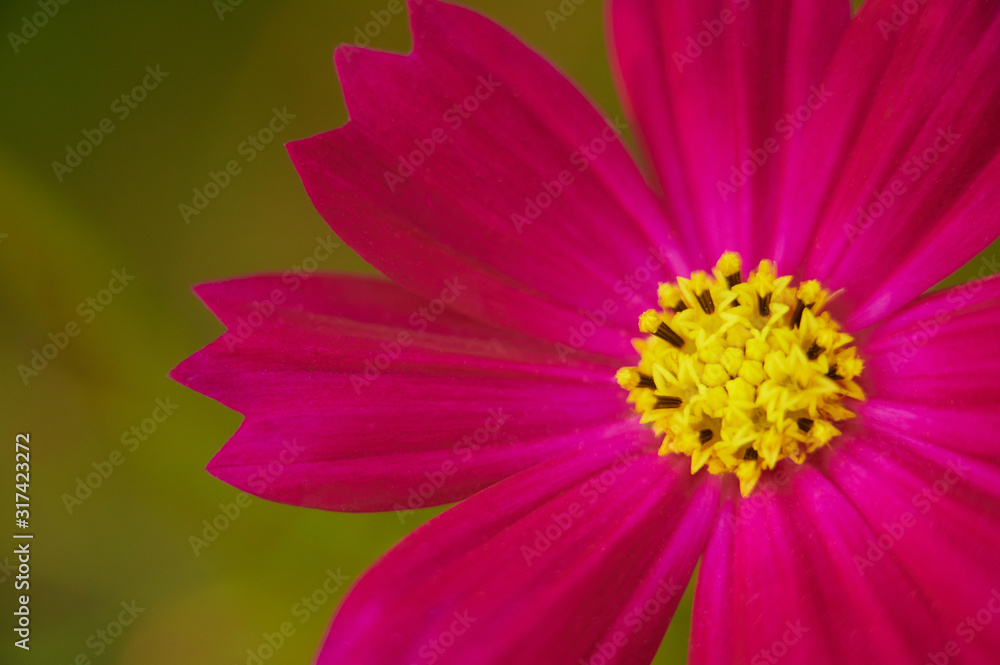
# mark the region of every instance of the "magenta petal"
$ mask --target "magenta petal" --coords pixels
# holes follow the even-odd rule
[[[615,367],[558,361],[548,349],[449,313],[417,326],[410,317],[428,302],[382,281],[316,275],[295,290],[276,276],[263,276],[199,287],[199,292],[227,325],[229,332],[172,371],[172,377],[244,414],[246,419],[236,434],[208,465],[214,475],[246,491],[276,501],[335,510],[403,510],[458,500],[522,469],[580,447],[596,437],[623,430],[627,408],[612,378]]]
[[[860,347],[867,364],[863,376],[869,399],[860,409],[868,426],[893,437],[897,433],[914,437],[941,447],[995,458],[1000,456],[1000,333],[1000,275],[981,279],[923,298],[873,329]]]
[[[997,564],[997,554],[1000,549],[1000,465],[995,457],[987,460],[962,455],[914,440],[861,432],[842,445],[842,450],[831,456],[826,473],[848,497],[876,532],[863,548],[852,556],[859,575],[867,579],[880,574],[886,563],[901,562],[922,593],[933,600],[946,634],[937,641],[920,640],[930,652],[944,653],[949,642],[961,652],[960,663],[995,663],[1000,646],[1000,606],[1000,568]],[[983,615],[993,617],[983,624]]]
[[[864,552],[869,540],[878,536],[837,489],[808,463],[802,467],[786,466],[790,474],[785,483],[763,482],[749,499],[739,499],[734,481],[729,484],[723,510],[699,574],[691,648],[691,663],[699,665],[782,662],[791,665],[839,665],[843,663],[922,663],[927,649],[944,643],[945,630],[931,606],[933,600],[916,587],[898,563],[887,556],[876,571],[860,576],[851,557]]]
[[[691,477],[684,460],[658,456],[649,448],[638,452],[632,439],[617,437],[519,474],[471,498],[439,516],[400,543],[362,577],[335,616],[318,662],[359,665],[430,662],[446,665],[533,663],[577,665],[578,661],[617,664],[650,662],[707,538],[717,510],[718,483],[702,475]]]
[[[876,0],[866,3],[846,34],[824,82],[831,92],[830,100],[805,127],[804,147],[814,160],[789,184],[795,194],[794,206],[781,215],[782,233],[810,246],[803,273],[832,289],[845,289],[839,303],[846,328],[860,330],[901,307],[971,259],[1000,233],[1000,187],[1000,67],[1000,5],[993,0],[929,0],[912,5],[917,11],[906,14],[896,0]]]
[[[735,483],[724,478],[720,517],[715,526],[702,559],[697,579],[695,601],[690,635],[688,665],[718,665],[741,662],[733,655],[743,649],[740,641],[733,638],[739,609],[735,595],[735,568],[734,539],[737,530],[734,526],[734,516],[739,514],[740,493]]]
[[[410,290],[435,298],[447,280],[458,279],[467,289],[453,306],[469,316],[566,345],[610,354],[632,353],[629,341],[638,314],[655,300],[655,284],[687,270],[659,204],[643,180],[618,136],[582,94],[548,63],[494,23],[470,11],[440,2],[410,2],[415,49],[409,57],[342,47],[335,56],[352,121],[340,129],[288,144],[289,152],[313,202],[334,230],[377,269]]]
[[[821,104],[826,94],[814,94],[851,13],[847,0],[782,0],[775,2],[726,2],[722,0],[615,0],[611,6],[611,33],[621,87],[656,168],[670,213],[682,223],[686,245],[694,256],[701,250],[701,265],[711,264],[725,250],[738,250],[748,262],[773,257],[775,216],[782,197],[793,198],[798,192],[784,186],[785,172],[802,168],[803,157],[796,147],[799,131],[784,117],[806,103]],[[748,180],[734,179],[733,171],[747,162],[755,173]],[[797,264],[797,256],[785,255],[789,265]]]
[[[256,275],[197,285],[194,289],[196,293],[227,328],[235,329],[255,311],[263,313],[271,301],[282,309],[348,319],[354,322],[418,330],[425,327],[435,333],[485,339],[502,339],[531,344],[534,340],[471,320],[448,307],[430,312],[428,299],[420,297],[387,280],[354,274],[297,273],[291,271],[278,275]],[[422,307],[427,314],[420,313]]]

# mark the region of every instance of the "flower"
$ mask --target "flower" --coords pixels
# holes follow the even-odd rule
[[[208,466],[214,476],[262,498],[342,511],[400,510],[462,501],[397,544],[358,581],[336,614],[318,662],[376,665],[406,663],[639,663],[651,660],[699,560],[690,643],[691,663],[990,663],[1000,651],[1000,443],[1000,278],[989,277],[921,296],[996,239],[1000,225],[1000,4],[992,0],[870,0],[853,19],[846,0],[683,2],[679,0],[613,0],[609,12],[618,81],[656,177],[648,187],[621,140],[622,121],[607,122],[561,74],[505,31],[478,14],[436,1],[410,1],[414,51],[406,56],[342,47],[335,56],[352,120],[339,129],[288,145],[312,201],[338,235],[393,282],[341,275],[258,276],[196,287],[229,331],[174,370],[174,378],[245,414],[245,422]],[[274,462],[283,472],[262,477],[257,470]]]

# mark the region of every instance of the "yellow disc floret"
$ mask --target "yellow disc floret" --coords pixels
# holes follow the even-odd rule
[[[777,276],[772,262],[763,261],[744,281],[740,256],[729,251],[721,257],[711,275],[699,271],[674,283],[660,284],[657,295],[661,309],[645,311],[639,318],[639,329],[648,336],[633,341],[640,356],[638,366],[622,368],[615,376],[644,423],[651,423],[657,434],[664,436],[659,454],[681,453],[691,457],[692,474],[705,467],[713,474],[736,473],[743,496],[749,495],[764,469],[772,469],[783,458],[802,464],[808,454],[829,443],[840,432],[834,423],[855,416],[841,403],[846,398],[864,400],[864,394],[854,380],[864,368],[849,337],[823,308],[830,296],[816,280],[793,286],[789,276]]]

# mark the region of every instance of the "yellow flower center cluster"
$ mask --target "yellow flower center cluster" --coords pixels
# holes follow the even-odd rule
[[[744,281],[739,254],[725,253],[710,275],[700,271],[658,287],[660,309],[643,312],[638,325],[647,336],[633,341],[640,356],[638,366],[621,368],[616,377],[644,423],[650,423],[663,440],[659,454],[680,453],[691,457],[692,474],[705,467],[713,474],[736,473],[743,496],[749,496],[764,469],[772,469],[785,457],[799,463],[840,433],[835,423],[855,416],[841,402],[846,397],[863,400],[865,395],[854,380],[864,368],[849,337],[823,308],[830,296],[815,280],[791,287],[791,276],[776,277],[773,263],[764,260]]]

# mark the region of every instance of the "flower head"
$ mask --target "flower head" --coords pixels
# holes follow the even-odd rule
[[[706,466],[712,474],[736,473],[744,497],[752,491],[764,469],[774,469],[779,460],[790,459],[798,463],[841,433],[833,423],[855,416],[841,404],[845,398],[864,399],[864,393],[855,381],[864,364],[857,356],[852,337],[840,331],[839,325],[820,309],[829,297],[814,280],[792,288],[791,277],[776,278],[772,264],[763,260],[744,282],[739,255],[728,253],[721,257],[711,277],[700,271],[678,282],[661,284],[658,291],[663,311],[648,310],[639,317],[639,327],[648,337],[634,341],[641,355],[638,367],[624,367],[615,375],[644,422],[652,423],[655,432],[664,437],[659,454],[681,453],[690,456],[692,474]]]
[[[992,0],[869,1],[853,19],[846,0],[733,1],[612,0],[609,31],[628,114],[654,169],[655,187],[647,185],[622,142],[622,121],[609,122],[551,65],[485,17],[442,2],[411,0],[414,52],[406,56],[346,48],[335,56],[352,120],[342,128],[289,144],[290,155],[316,207],[340,236],[391,281],[327,274],[289,283],[274,275],[199,286],[198,293],[227,326],[227,334],[174,369],[173,377],[246,414],[245,423],[208,466],[224,481],[269,499],[334,511],[409,510],[462,501],[406,538],[362,576],[336,614],[318,659],[325,663],[633,663],[650,661],[699,561],[689,659],[696,664],[990,662],[1000,650],[1000,444],[1000,279],[985,276],[956,288],[920,295],[975,256],[1000,232],[1000,4]],[[278,459],[288,438],[297,444],[282,473],[263,483],[255,470]]]

